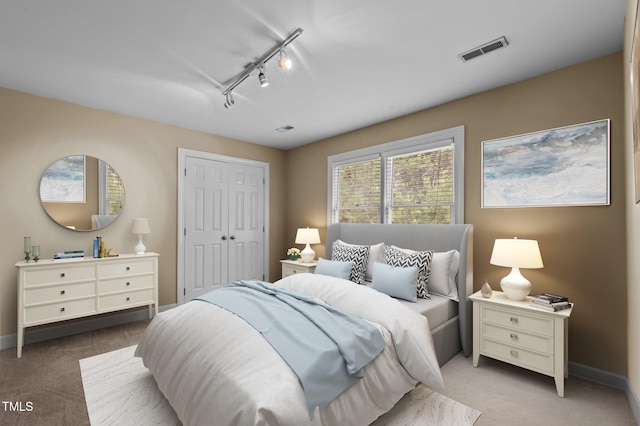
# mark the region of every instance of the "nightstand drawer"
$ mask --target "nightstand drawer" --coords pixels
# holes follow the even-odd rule
[[[525,368],[552,375],[554,372],[554,356],[531,352],[524,349],[486,339],[481,339],[481,350],[483,353],[493,357]]]
[[[483,323],[481,329],[482,338],[488,338],[509,345],[553,355],[554,351],[553,342],[552,338],[528,333],[518,330],[505,328],[488,323]]]
[[[502,308],[495,308],[488,306],[481,306],[480,318],[484,322],[489,322],[506,328],[540,334],[553,337],[553,319],[542,317]]]
[[[300,273],[313,273],[315,269],[315,264],[305,264],[299,263],[301,264],[289,263],[282,263],[282,277],[284,277]]]
[[[24,305],[29,305],[50,302],[57,302],[85,297],[95,297],[96,293],[95,286],[95,282],[89,282],[55,285],[35,288],[28,288],[24,290]]]
[[[37,323],[48,323],[86,315],[96,313],[96,308],[95,303],[96,301],[95,296],[90,298],[56,303],[46,305],[27,307],[24,308],[24,325],[30,325]]]

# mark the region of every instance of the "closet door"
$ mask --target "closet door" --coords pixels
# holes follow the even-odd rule
[[[184,266],[185,302],[190,300],[216,288],[229,284],[228,267],[229,191],[228,187],[229,163],[193,157],[186,157],[184,237]]]
[[[264,220],[264,172],[262,168],[247,165],[229,164],[229,280],[232,282],[243,279],[252,279],[263,280]]]

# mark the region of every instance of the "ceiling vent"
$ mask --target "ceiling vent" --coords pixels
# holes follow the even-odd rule
[[[465,62],[476,57],[481,56],[498,49],[508,46],[508,42],[504,36],[492,41],[463,53],[458,55],[458,58],[463,62]]]

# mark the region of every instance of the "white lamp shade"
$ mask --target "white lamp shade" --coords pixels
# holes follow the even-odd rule
[[[316,228],[298,228],[295,241],[296,244],[318,244],[321,242],[318,229]]]
[[[515,238],[513,239],[496,239],[494,245],[490,261],[491,264],[508,267],[512,268],[511,272],[500,281],[501,288],[508,298],[514,300],[525,300],[531,289],[531,284],[520,272],[520,268],[542,268],[543,265],[537,240],[523,240]]]
[[[318,244],[321,242],[318,229],[316,228],[298,228],[295,241],[296,244],[306,244],[306,246],[301,252],[301,260],[308,263],[313,261],[315,257],[315,251],[311,249],[310,244]]]
[[[130,234],[139,235],[143,235],[150,234],[150,228],[149,223],[147,218],[133,218],[130,228]]]
[[[537,240],[515,239],[496,239],[494,245],[490,261],[491,264],[499,266],[525,268],[542,268],[543,264]]]

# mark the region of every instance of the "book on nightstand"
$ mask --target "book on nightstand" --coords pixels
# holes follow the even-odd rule
[[[548,311],[553,312],[571,308],[572,304],[569,302],[567,297],[552,294],[548,293],[543,293],[539,294],[535,294],[530,296],[532,306]]]

